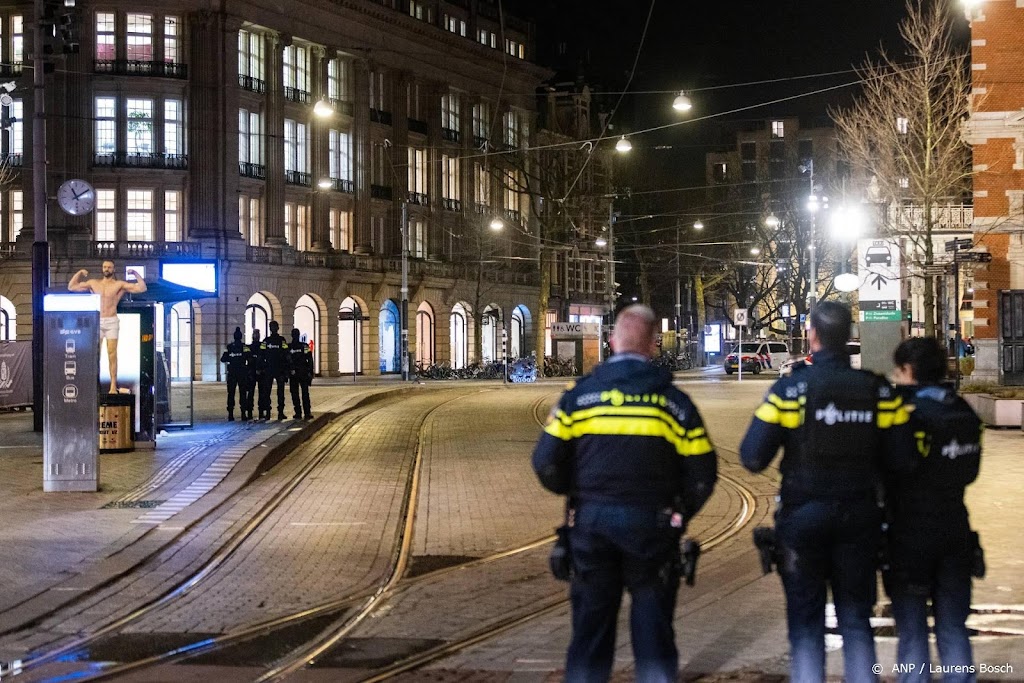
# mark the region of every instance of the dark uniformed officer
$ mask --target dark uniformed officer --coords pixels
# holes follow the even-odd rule
[[[242,395],[242,419],[247,420],[253,420],[253,411],[259,377],[261,373],[262,353],[260,346],[260,333],[258,329],[253,329],[252,340],[249,345],[250,355]]]
[[[877,555],[883,519],[877,492],[884,470],[911,469],[914,462],[914,443],[904,402],[883,377],[851,368],[845,347],[852,324],[849,307],[829,301],[817,304],[810,314],[809,344],[814,356],[814,365],[802,365],[773,385],[755,415],[741,446],[741,458],[745,468],[758,473],[772,462],[780,446],[785,450],[780,466],[782,477],[779,506],[776,512],[776,536],[780,554],[779,569],[785,593],[793,682],[825,680],[825,627],[826,587],[830,584],[843,646],[846,681],[874,681],[875,647],[870,621],[876,594]]]
[[[250,353],[250,347],[243,343],[241,329],[236,327],[233,337],[234,341],[228,344],[221,357],[221,362],[227,364],[227,409],[229,421],[234,421],[235,396],[237,388],[244,418],[245,407],[245,384]]]
[[[935,634],[943,668],[949,670],[942,677],[945,682],[974,680],[972,650],[965,622],[970,610],[972,562],[980,549],[970,529],[968,513],[963,501],[965,487],[976,479],[980,464],[982,423],[968,404],[949,386],[942,385],[946,367],[946,352],[933,337],[906,339],[894,352],[894,377],[903,396],[912,405],[911,420],[919,452],[918,466],[913,472],[890,478],[887,488],[888,538],[890,569],[883,574],[899,636],[898,661],[905,666],[900,681],[929,681],[928,602],[931,598]]]
[[[264,372],[263,379],[266,386],[266,402],[260,408],[266,419],[270,419],[271,411],[271,394],[275,381],[277,385],[277,403],[278,411],[277,416],[280,421],[286,419],[285,412],[285,386],[288,380],[289,372],[288,344],[284,337],[278,333],[279,325],[277,321],[271,321],[269,325],[270,333],[261,345],[261,350],[264,355]]]
[[[673,387],[671,374],[649,362],[656,352],[656,318],[650,307],[633,305],[619,313],[610,343],[616,354],[563,394],[533,453],[533,466],[544,488],[568,496],[571,504],[569,538],[571,564],[572,637],[567,656],[566,681],[608,681],[613,663],[617,618],[624,586],[631,594],[632,644],[638,681],[675,681],[679,665],[672,622],[680,576],[680,538],[687,524],[712,493],[717,472],[716,454],[695,406],[685,394]]]
[[[312,419],[309,392],[309,386],[313,379],[314,365],[311,351],[308,344],[300,340],[300,333],[298,329],[293,328],[291,335],[292,339],[289,349],[290,367],[289,385],[294,411],[293,419]]]

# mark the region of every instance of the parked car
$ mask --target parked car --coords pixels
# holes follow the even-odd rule
[[[792,373],[794,367],[797,363],[804,362],[808,364],[813,364],[813,354],[809,354],[805,356],[795,356],[782,363],[779,368],[780,376],[787,376]],[[852,341],[847,343],[846,348],[850,356],[850,363],[852,368],[857,369],[861,369],[861,347],[859,341]]]
[[[757,341],[755,342],[743,342],[740,347],[739,354],[742,358],[744,372],[751,372],[758,375],[762,370],[777,370],[790,356],[787,344],[779,341]],[[726,357],[724,365],[725,372],[730,375],[739,369],[739,360],[736,349]]]

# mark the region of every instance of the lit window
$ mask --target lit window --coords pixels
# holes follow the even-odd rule
[[[257,197],[250,200],[249,209],[249,244],[256,247],[262,243],[261,202]]]
[[[514,109],[505,113],[503,118],[504,128],[504,140],[506,145],[511,148],[517,148],[521,145],[520,126],[520,116]]]
[[[904,117],[897,117],[896,124],[897,132],[902,135],[907,135],[909,127],[909,122],[908,118]]]
[[[352,145],[350,133],[331,129],[329,133],[329,174],[331,178],[352,181]]]
[[[6,153],[11,154],[20,155],[24,153],[24,105],[23,100],[19,98],[14,100],[9,107],[4,108],[3,113],[4,122],[6,127],[7,139]]]
[[[408,188],[409,192],[416,193],[423,195],[427,194],[427,175],[426,150],[409,147],[408,152]]]
[[[351,251],[351,233],[352,215],[351,211],[346,211],[338,209],[332,209],[330,213],[330,236],[332,247],[338,250]]]
[[[775,138],[784,138],[784,121],[771,121],[772,137]]]
[[[416,220],[411,223],[409,231],[409,249],[411,258],[425,258],[427,249],[426,230],[426,225],[424,221],[420,220]]]
[[[181,191],[164,191],[164,240],[174,242],[181,241],[182,237],[182,220]]]
[[[131,61],[153,61],[153,15],[129,13],[127,17],[127,59]]]
[[[153,190],[146,190],[128,189],[127,194],[127,240],[132,241],[153,241]]]
[[[308,161],[308,147],[307,126],[290,119],[285,119],[284,126],[285,171],[308,172],[309,168]]]
[[[460,125],[460,103],[458,94],[451,92],[442,96],[441,101],[442,128],[454,131],[459,131]]]
[[[472,110],[473,122],[473,132],[475,137],[479,140],[485,140],[489,139],[489,132],[491,123],[490,116],[490,108],[487,103],[482,102],[474,105]]]
[[[335,100],[342,101],[351,101],[351,63],[349,59],[343,58],[336,58],[329,61],[328,66],[328,97]]]
[[[448,15],[445,15],[445,26],[448,31],[456,34],[466,38],[466,22],[459,18]]]
[[[386,111],[385,102],[385,84],[384,73],[377,71],[369,73],[370,95],[370,108],[380,111]]]
[[[307,47],[291,45],[284,48],[283,55],[283,86],[306,92],[310,91],[309,80],[309,53]]]
[[[284,231],[286,242],[294,247],[295,244],[295,225],[296,205],[293,203],[289,202],[285,204]]]
[[[165,100],[164,105],[164,154],[180,155],[184,153],[183,120],[183,109],[181,100]]]
[[[180,38],[179,34],[180,26],[180,18],[172,16],[166,16],[164,19],[164,30],[163,49],[164,61],[168,63],[180,63]]]
[[[261,131],[262,127],[261,116],[258,112],[252,112],[244,109],[239,109],[239,159],[240,163],[263,164],[261,138]]]
[[[96,14],[96,59],[100,61],[111,61],[116,59],[115,34],[115,17],[114,13],[101,12]]]
[[[113,154],[116,150],[116,97],[95,97],[95,154]]]
[[[116,198],[114,190],[106,189],[96,189],[96,206],[94,211],[95,229],[95,240],[100,241],[116,241]]]
[[[900,189],[909,189],[909,177],[902,177],[898,180]]]
[[[127,102],[127,152],[134,154],[149,154],[153,152],[153,99],[129,98]]]
[[[261,81],[264,79],[264,41],[262,35],[242,29],[239,33],[239,74]]]
[[[11,190],[11,242],[15,241],[24,227],[24,195],[22,190]]]
[[[486,168],[480,163],[474,163],[474,177],[475,199],[476,203],[485,206],[490,206],[490,174]]]
[[[459,158],[446,155],[442,155],[442,198],[456,200],[460,199],[459,180]]]
[[[506,53],[519,59],[525,59],[525,48],[524,44],[510,39],[505,39],[505,49]]]

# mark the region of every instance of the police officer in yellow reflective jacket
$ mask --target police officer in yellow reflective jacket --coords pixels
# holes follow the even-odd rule
[[[631,593],[632,642],[637,681],[675,681],[679,663],[672,622],[680,576],[679,540],[686,524],[712,494],[717,472],[716,454],[697,410],[688,397],[672,385],[671,373],[648,362],[656,351],[656,318],[650,307],[630,306],[619,314],[611,340],[615,355],[573,386],[561,398],[533,452],[533,466],[542,484],[552,492],[570,496],[569,541],[572,571],[572,636],[566,663],[566,681],[607,681],[613,664],[617,617],[624,587]]]
[[[825,618],[827,587],[831,588],[839,630],[843,640],[845,681],[874,681],[875,645],[869,620],[876,597],[876,569],[883,517],[878,493],[884,471],[912,470],[915,463],[913,436],[904,402],[883,377],[851,368],[845,347],[852,324],[850,310],[840,303],[825,301],[811,310],[808,337],[814,362],[798,368],[774,384],[759,407],[741,445],[741,459],[746,468],[757,473],[766,468],[782,446],[780,502],[775,516],[780,575],[784,587],[791,654],[791,679],[798,683],[825,680]]]

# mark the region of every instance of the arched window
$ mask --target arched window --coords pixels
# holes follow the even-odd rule
[[[271,319],[273,309],[269,300],[264,294],[256,293],[248,300],[244,317],[245,321],[244,340],[248,342],[252,340],[252,331],[257,328],[261,334],[261,339],[265,339],[269,334],[269,323]]]
[[[400,359],[401,346],[400,339],[400,325],[399,310],[396,304],[390,300],[386,300],[380,309],[379,336],[379,365],[381,373],[392,373],[399,372],[401,368]]]
[[[433,311],[429,303],[423,301],[417,311],[416,362],[424,366],[433,364],[435,343],[434,335],[435,325]]]
[[[16,309],[12,301],[5,297],[0,296],[0,341],[16,341]]]
[[[344,374],[362,373],[362,346],[364,314],[355,299],[348,297],[341,304],[339,308],[339,326],[338,330],[339,342],[339,371]]]
[[[185,301],[176,304],[170,308],[170,335],[169,352],[171,364],[171,379],[190,379],[192,375],[192,342],[193,338],[192,327],[191,302]]]
[[[519,358],[528,355],[525,336],[526,330],[526,312],[523,306],[519,305],[512,312],[510,323],[509,346],[509,354],[511,358]]]
[[[314,373],[320,375],[319,351],[320,347],[319,328],[320,316],[319,307],[315,299],[309,295],[303,295],[297,302],[294,313],[294,327],[300,331],[300,339],[309,344],[314,363]],[[290,329],[287,336],[290,340]]]
[[[451,311],[450,320],[450,332],[451,366],[456,369],[466,367],[468,346],[467,333],[467,315],[465,307],[461,304],[456,304]]]
[[[502,334],[502,324],[500,310],[488,305],[481,318],[481,357],[483,362],[489,362],[501,359],[502,348],[501,344]]]

